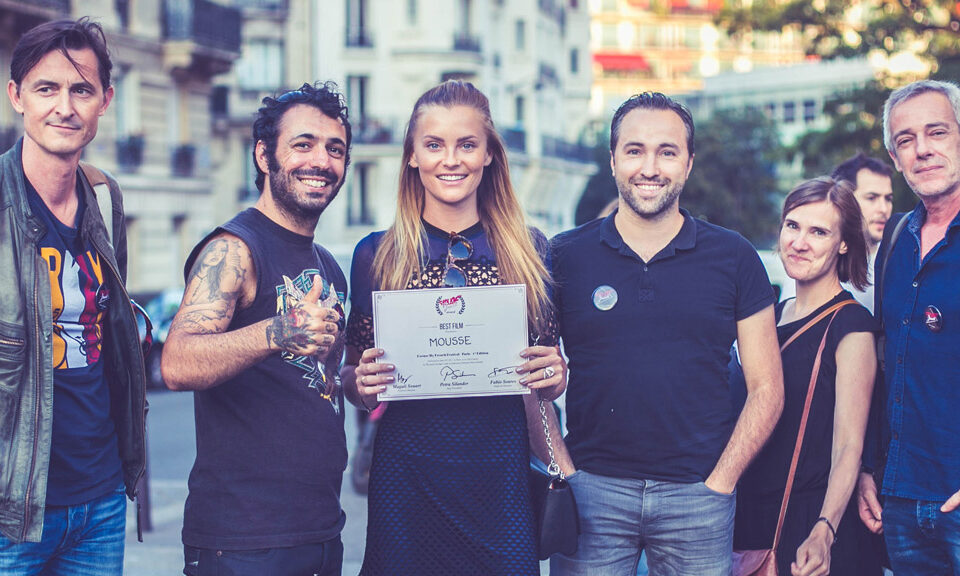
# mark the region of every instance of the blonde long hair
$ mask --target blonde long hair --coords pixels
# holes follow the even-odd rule
[[[485,169],[476,195],[481,223],[496,259],[501,281],[511,284],[525,284],[527,288],[527,307],[529,323],[538,333],[543,333],[552,306],[548,295],[549,273],[533,243],[523,213],[512,186],[505,149],[491,118],[488,99],[471,83],[452,79],[442,83],[423,94],[416,102],[405,133],[395,222],[386,232],[376,252],[373,264],[374,280],[379,289],[398,290],[406,288],[411,279],[419,277],[427,261],[426,232],[421,219],[425,201],[425,191],[417,169],[408,165],[414,151],[414,135],[419,118],[428,106],[469,106],[481,114],[486,134],[488,152],[493,161]]]

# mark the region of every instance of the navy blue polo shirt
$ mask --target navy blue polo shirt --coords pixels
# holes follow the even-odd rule
[[[736,337],[736,323],[774,304],[774,292],[754,247],[739,234],[693,218],[683,209],[684,224],[675,238],[648,262],[644,262],[621,238],[614,221],[616,213],[559,235],[552,240],[553,270],[564,350],[569,359],[570,376],[566,398],[569,434],[566,441],[576,466],[601,475],[690,483],[707,479],[730,437],[734,420],[727,380],[729,350]]]

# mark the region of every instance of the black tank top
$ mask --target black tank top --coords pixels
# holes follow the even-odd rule
[[[343,422],[343,398],[337,374],[343,350],[342,337],[324,365],[313,358],[278,352],[219,386],[194,393],[197,446],[197,457],[189,479],[189,494],[185,508],[183,542],[191,546],[213,549],[251,549],[285,547],[325,541],[337,536],[346,520],[339,503],[340,486],[347,459]],[[309,291],[315,275],[322,277],[324,299],[333,287],[342,303],[346,298],[346,279],[333,257],[310,238],[291,232],[251,207],[211,234],[195,248],[185,266],[188,271],[202,248],[215,233],[228,232],[242,239],[252,253],[257,277],[257,292],[252,306],[236,312],[228,330],[235,330],[277,315],[288,305],[287,293],[292,290],[294,302]],[[230,362],[224,357],[210,362]]]

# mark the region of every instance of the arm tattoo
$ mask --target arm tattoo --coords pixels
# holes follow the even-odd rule
[[[171,326],[171,330],[181,330],[193,334],[207,334],[223,332],[229,324],[242,293],[243,283],[246,277],[247,270],[244,263],[246,248],[239,239],[228,237],[219,237],[210,241],[200,253],[187,279],[185,294],[181,308]]]
[[[296,305],[287,312],[276,317],[268,326],[266,330],[266,336],[269,345],[275,345],[288,352],[300,353],[307,347],[313,344],[311,333],[304,328],[307,320],[306,314],[300,305]]]

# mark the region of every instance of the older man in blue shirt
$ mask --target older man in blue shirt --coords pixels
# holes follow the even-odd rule
[[[921,80],[893,92],[884,108],[884,141],[890,156],[920,201],[916,209],[906,216],[905,226],[892,247],[885,271],[879,276],[882,298],[877,313],[882,317],[886,340],[883,356],[885,360],[887,457],[882,486],[885,499],[882,509],[877,497],[877,488],[871,475],[863,473],[860,480],[860,514],[869,529],[884,532],[895,574],[960,574],[960,420],[956,413],[960,403],[960,218],[960,90],[952,83]]]

